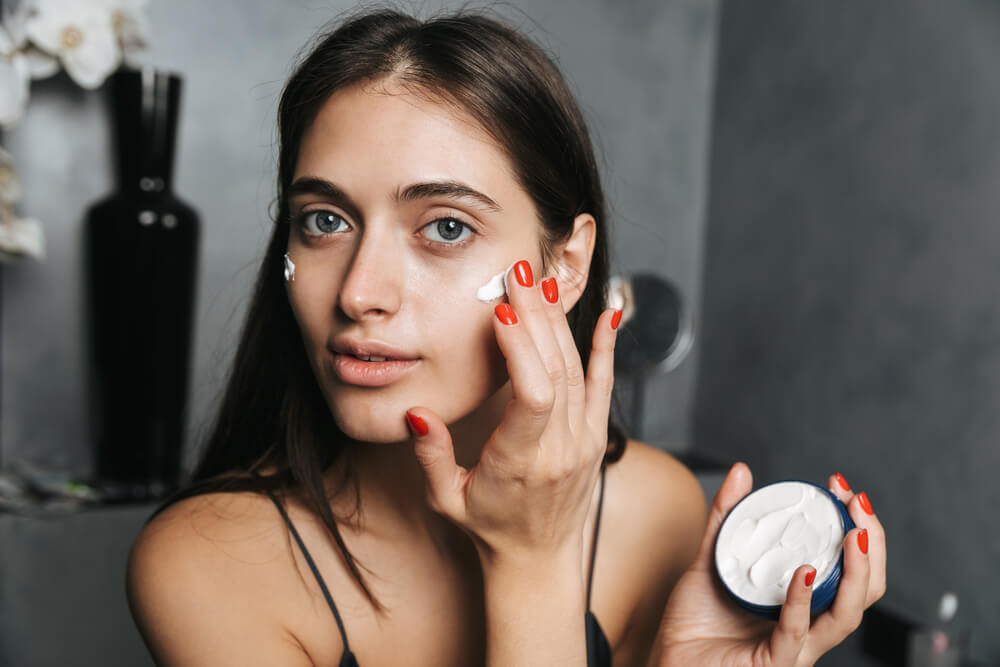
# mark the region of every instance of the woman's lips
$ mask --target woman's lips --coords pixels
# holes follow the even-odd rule
[[[418,363],[418,359],[390,359],[382,361],[365,361],[351,354],[333,353],[333,370],[338,379],[345,383],[359,386],[376,387],[388,385],[398,380]]]

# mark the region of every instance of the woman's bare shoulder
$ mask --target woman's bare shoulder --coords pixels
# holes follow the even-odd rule
[[[277,523],[273,520],[279,517],[272,503],[268,498],[252,492],[215,492],[185,498],[168,506],[147,524],[140,533],[134,546],[140,546],[150,543],[165,549],[174,544],[177,549],[205,549],[209,544],[221,548],[225,544],[241,549],[254,549],[265,543],[269,534],[277,534]]]
[[[607,482],[595,590],[599,605],[603,598],[605,614],[611,629],[617,628],[614,650],[616,665],[645,664],[668,597],[676,582],[693,560],[702,537],[707,515],[705,496],[700,483],[689,469],[668,453],[641,442],[630,440],[620,461],[607,467]]]
[[[638,538],[649,537],[661,541],[666,534],[685,542],[692,538],[697,542],[703,530],[707,514],[707,504],[701,484],[687,467],[667,452],[636,440],[629,440],[620,461],[608,467],[608,494],[622,517],[630,517]],[[649,531],[660,529],[659,537]]]
[[[279,623],[288,568],[292,566],[281,521],[269,499],[252,493],[211,493],[180,500],[160,513],[140,531],[129,554],[126,577],[127,596],[132,615],[149,649],[159,664],[181,665],[208,664],[312,664],[298,640]]]

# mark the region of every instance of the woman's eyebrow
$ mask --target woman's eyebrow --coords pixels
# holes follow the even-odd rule
[[[426,198],[440,197],[469,200],[482,207],[495,212],[501,212],[503,208],[487,195],[459,181],[446,180],[416,183],[396,191],[395,200],[402,202],[408,202]],[[360,218],[360,209],[343,190],[330,181],[316,177],[302,177],[293,182],[285,194],[288,199],[307,194],[317,195],[336,202],[347,210],[350,215]]]
[[[309,194],[321,196],[325,199],[333,201],[346,210],[348,214],[357,219],[361,219],[360,209],[344,191],[330,181],[315,177],[302,177],[293,182],[286,192],[286,199],[290,200],[295,197]]]
[[[491,198],[469,186],[458,181],[446,180],[442,181],[424,182],[412,184],[397,192],[396,197],[397,201],[413,201],[418,199],[440,197],[469,200],[485,208],[495,212],[501,212],[503,208]]]

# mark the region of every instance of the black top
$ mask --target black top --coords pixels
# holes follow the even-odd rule
[[[590,610],[590,596],[595,564],[599,529],[603,504],[605,477],[604,469],[602,467],[599,500],[594,529],[593,542],[588,575],[586,625],[587,663],[588,667],[611,667],[611,651],[609,643],[596,617]],[[339,667],[358,667],[358,662],[350,650],[343,622],[323,579],[320,574],[304,544],[282,505],[270,490],[266,491],[287,524],[306,561],[315,577],[332,612],[342,639],[344,648]]]

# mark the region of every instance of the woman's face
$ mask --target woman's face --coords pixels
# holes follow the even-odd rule
[[[528,259],[539,278],[541,264],[540,223],[532,201],[515,180],[509,160],[494,141],[469,117],[449,106],[428,101],[391,85],[356,86],[336,92],[324,105],[303,140],[288,200],[292,220],[287,252],[295,267],[293,280],[286,282],[289,299],[304,341],[306,353],[337,424],[347,436],[360,441],[391,442],[409,438],[403,413],[415,405],[430,408],[449,424],[475,411],[508,380],[492,327],[494,303],[480,302],[476,290],[516,260]]]

